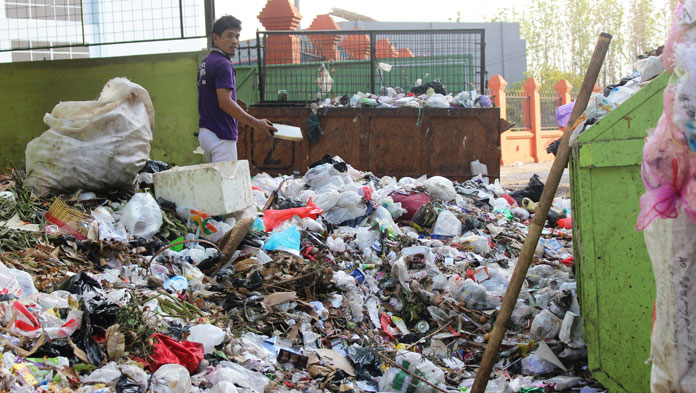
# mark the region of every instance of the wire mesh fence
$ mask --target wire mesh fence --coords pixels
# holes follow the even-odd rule
[[[272,102],[280,101],[301,102],[313,101],[322,98],[352,95],[359,91],[378,94],[388,87],[409,91],[418,83],[439,82],[444,90],[455,94],[464,90],[482,90],[485,86],[484,29],[459,30],[377,31],[359,30],[343,31],[261,32],[257,33],[261,101]]]
[[[52,51],[59,48],[83,48],[94,45],[156,41],[206,37],[204,1],[198,0],[11,0],[0,1],[4,8],[5,18],[0,18],[0,52],[28,50],[37,51]]]
[[[529,120],[529,113],[530,97],[526,95],[523,90],[511,90],[506,92],[506,118],[508,122],[515,124],[511,130],[514,131],[519,131],[531,128],[531,123]]]

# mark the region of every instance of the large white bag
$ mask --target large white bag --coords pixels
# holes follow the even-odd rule
[[[40,194],[68,193],[80,189],[84,190],[133,189],[138,172],[148,160],[154,132],[154,111],[149,94],[144,88],[124,78],[115,78],[106,83],[97,101],[80,101],[62,102],[55,106],[52,112],[44,116],[44,123],[51,128],[32,141],[26,147],[27,185]]]
[[[682,210],[676,219],[655,219],[646,229],[644,234],[648,251],[652,261],[656,284],[655,320],[652,333],[651,354],[652,365],[651,382],[651,392],[656,393],[679,393],[696,392],[696,311],[696,286],[694,282],[696,278],[696,227]]]

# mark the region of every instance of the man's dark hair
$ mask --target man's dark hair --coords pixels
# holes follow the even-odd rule
[[[213,27],[213,33],[221,37],[225,30],[232,29],[241,30],[241,21],[238,19],[230,15],[225,15],[214,22]]]

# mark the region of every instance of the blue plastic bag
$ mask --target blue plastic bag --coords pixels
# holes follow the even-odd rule
[[[293,226],[280,233],[274,233],[264,244],[263,248],[268,251],[283,251],[294,255],[300,258],[300,234],[296,226]]]

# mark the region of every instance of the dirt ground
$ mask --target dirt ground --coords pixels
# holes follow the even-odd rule
[[[534,174],[538,174],[542,181],[546,184],[546,179],[552,166],[552,162],[544,162],[540,163],[517,163],[509,165],[501,166],[500,170],[501,174],[501,182],[504,188],[509,189],[516,189],[523,188]],[[566,168],[559,184],[557,195],[566,197],[570,195],[569,182],[569,170]]]

